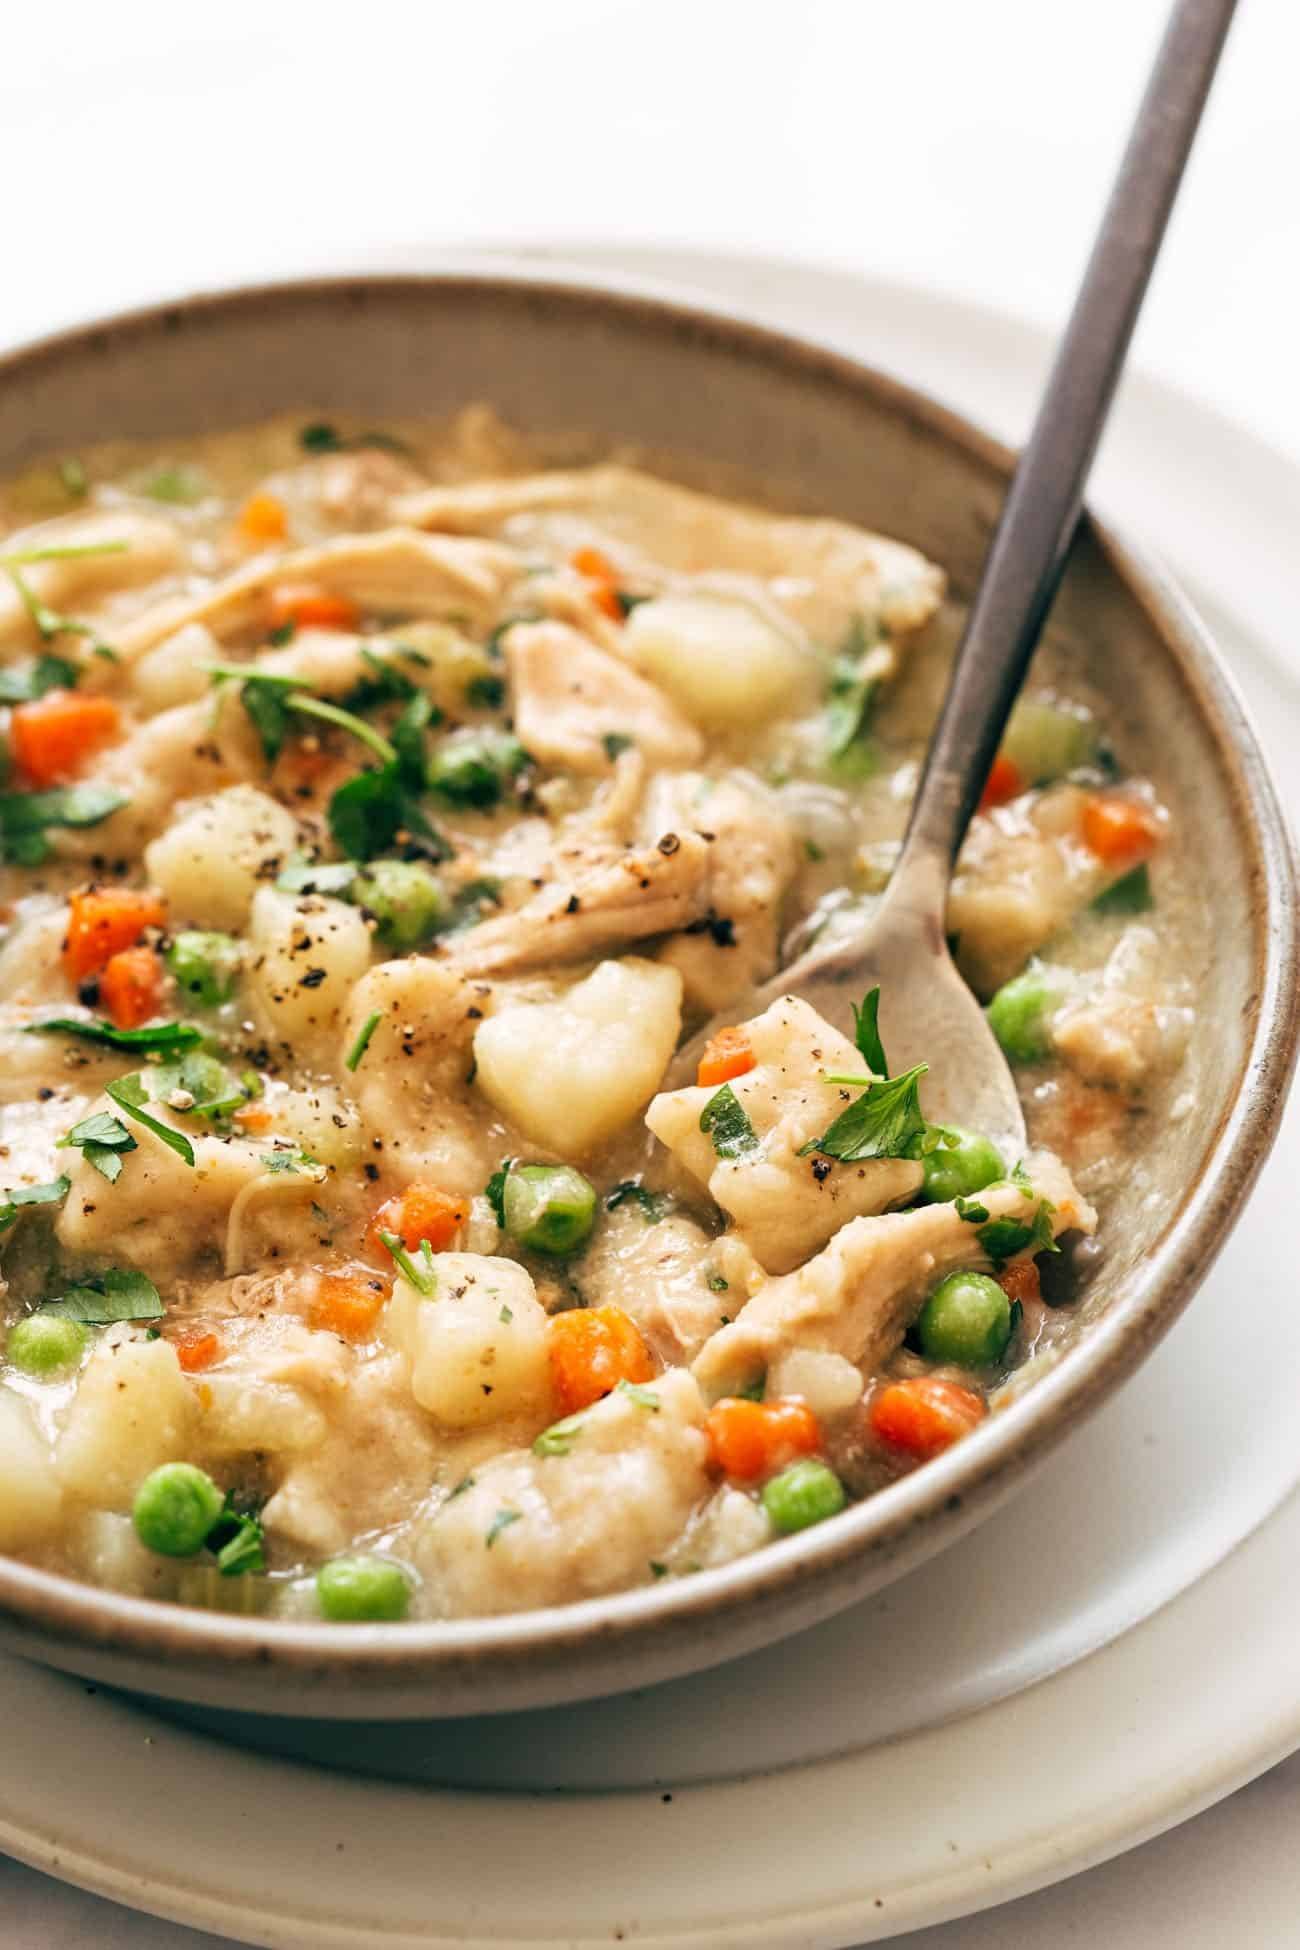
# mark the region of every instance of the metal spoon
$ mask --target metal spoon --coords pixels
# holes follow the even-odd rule
[[[1234,9],[1236,0],[1177,0],[1159,52],[1028,442],[1015,472],[965,629],[913,804],[900,855],[883,899],[861,937],[805,953],[754,994],[749,1003],[715,1018],[677,1054],[670,1081],[692,1081],[699,1052],[713,1032],[789,993],[800,996],[838,1027],[852,1033],[852,1005],[879,984],[881,1030],[894,1075],[920,1061],[931,1066],[923,1090],[928,1117],[984,1131],[1017,1157],[1025,1146],[1025,1125],[1014,1080],[979,1004],[955,968],[946,943],[947,883],[1061,576],[1081,511],[1084,486]]]

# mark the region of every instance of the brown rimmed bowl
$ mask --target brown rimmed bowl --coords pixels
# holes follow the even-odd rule
[[[1126,745],[1176,808],[1186,859],[1213,863],[1218,922],[1199,1006],[1213,1029],[1193,1112],[1152,1132],[1148,1157],[1161,1198],[1118,1193],[1103,1211],[1107,1249],[1082,1304],[1078,1340],[1022,1397],[944,1457],[815,1530],[691,1579],[520,1616],[396,1627],[316,1625],[230,1617],[112,1594],[0,1557],[0,1644],[17,1653],[139,1692],[195,1705],[317,1717],[421,1718],[540,1706],[622,1690],[719,1662],[806,1627],[892,1581],[987,1517],[1139,1365],[1189,1302],[1240,1213],[1275,1133],[1294,1065],[1299,1021],[1295,870],[1288,831],[1249,722],[1202,624],[1167,581],[1092,518],[1081,527],[1050,628],[1110,706]],[[205,296],[80,328],[0,359],[0,474],[37,455],[111,437],[155,438],[221,428],[299,407],[385,418],[438,418],[481,398],[530,432],[583,431],[599,447],[631,442],[685,480],[759,482],[772,505],[830,512],[911,541],[947,568],[959,595],[972,590],[1012,462],[1007,450],[933,401],[840,355],[733,318],[600,282],[518,274],[340,278]]]

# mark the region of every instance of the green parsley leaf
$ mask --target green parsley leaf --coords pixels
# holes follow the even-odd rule
[[[996,1268],[1000,1269],[1006,1262],[1030,1247],[1035,1255],[1041,1252],[1060,1252],[1052,1236],[1050,1220],[1051,1207],[1045,1199],[1038,1204],[1033,1220],[1028,1224],[1012,1218],[999,1218],[981,1227],[976,1236],[981,1248]]]
[[[437,1277],[428,1240],[421,1240],[418,1254],[414,1257],[407,1251],[399,1237],[391,1232],[382,1229],[378,1235],[406,1281],[425,1298],[432,1298],[436,1293]]]
[[[331,453],[341,451],[343,443],[338,431],[331,423],[313,422],[302,427],[298,434],[299,444],[303,451],[310,453]]]
[[[928,1065],[922,1063],[894,1078],[875,1081],[841,1114],[821,1137],[811,1140],[800,1149],[801,1156],[817,1152],[848,1164],[874,1158],[911,1157],[916,1141],[923,1137],[926,1127],[919,1103],[919,1080],[928,1072]]]
[[[372,1037],[381,1020],[381,1012],[375,1011],[368,1016],[357,1036],[345,1059],[346,1066],[351,1073],[356,1071],[364,1057]]]
[[[502,1508],[497,1511],[485,1536],[485,1546],[490,1549],[504,1530],[520,1519],[522,1513],[514,1509]]]
[[[1091,904],[1093,911],[1100,914],[1128,916],[1150,911],[1155,904],[1150,882],[1149,867],[1143,862],[1096,897]]]
[[[32,1186],[15,1188],[4,1193],[0,1202],[0,1230],[4,1230],[14,1223],[21,1208],[26,1206],[58,1203],[65,1197],[70,1187],[70,1182],[66,1175],[61,1175],[56,1180]]]
[[[205,1539],[205,1547],[216,1555],[218,1572],[225,1577],[263,1571],[265,1567],[264,1530],[258,1515],[238,1510],[228,1492],[225,1507]]]
[[[709,1290],[715,1293],[725,1292],[729,1290],[729,1281],[715,1270],[709,1270],[706,1275],[706,1283]]]
[[[826,725],[827,752],[832,759],[843,759],[867,732],[879,688],[879,677],[867,674],[868,656],[877,639],[869,634],[861,616],[854,619],[844,646],[833,667],[827,702]]]
[[[467,1474],[459,1480],[449,1492],[446,1501],[451,1501],[463,1494],[473,1487],[476,1479],[472,1474]]]
[[[60,1297],[44,1304],[42,1311],[90,1325],[108,1325],[123,1321],[148,1320],[160,1318],[165,1312],[158,1291],[142,1272],[125,1269],[111,1269],[70,1288]]]
[[[504,1159],[489,1179],[484,1189],[484,1195],[493,1209],[498,1226],[505,1227],[504,1198],[506,1179],[515,1159],[509,1157]]]
[[[989,1209],[976,1199],[959,1196],[954,1201],[957,1214],[964,1221],[974,1224],[983,1224],[989,1220]]]
[[[408,791],[417,795],[424,787],[427,758],[425,736],[427,729],[441,718],[430,698],[422,693],[414,692],[409,698],[392,728],[391,743],[396,756],[399,779]]]
[[[885,1079],[890,1075],[877,1024],[880,990],[878,986],[869,992],[860,1008],[853,1006],[855,1043],[868,1068],[876,1078]]]
[[[336,789],[329,802],[328,819],[335,842],[352,860],[367,861],[389,850],[403,833],[406,848],[437,862],[452,857],[454,849],[428,821],[404,783],[400,759],[360,773]]]
[[[120,1121],[109,1113],[99,1112],[82,1121],[57,1141],[56,1148],[81,1148],[84,1157],[108,1182],[115,1183],[122,1171],[122,1154],[137,1149],[137,1141]]]
[[[710,1136],[716,1155],[723,1160],[740,1160],[758,1155],[760,1145],[752,1124],[742,1105],[729,1084],[723,1084],[705,1105],[699,1119],[699,1129]]]
[[[74,688],[80,674],[78,666],[61,657],[46,653],[24,668],[0,669],[0,704],[14,705],[39,699],[55,688]]]
[[[189,1138],[151,1115],[143,1107],[150,1099],[141,1073],[135,1072],[106,1085],[105,1094],[135,1122],[147,1129],[192,1167],[195,1163],[195,1154]]]
[[[500,709],[505,700],[506,691],[504,680],[494,674],[481,674],[471,678],[466,686],[465,695],[467,704],[472,708],[492,710]]]
[[[106,1020],[87,1021],[68,1018],[51,1018],[26,1026],[25,1034],[65,1034],[113,1048],[146,1051],[178,1051],[196,1046],[202,1039],[202,1031],[196,1026],[176,1021],[133,1029],[120,1029]]]
[[[606,1195],[606,1210],[613,1211],[632,1200],[638,1205],[647,1224],[657,1223],[665,1216],[672,1202],[668,1194],[652,1192],[638,1178],[621,1181]]]
[[[508,1304],[503,1302],[499,1310],[498,1319],[501,1324],[510,1324],[514,1319],[513,1311]]]
[[[341,706],[303,691],[296,690],[283,695],[281,702],[285,710],[307,715],[345,730],[365,745],[385,764],[394,763],[397,755],[392,744],[374,727]]]
[[[603,735],[601,742],[607,757],[613,762],[624,752],[634,747],[636,741],[629,735],[617,732],[611,732]]]
[[[127,795],[102,785],[84,784],[49,789],[38,793],[0,794],[0,858],[15,864],[29,866],[42,864],[51,854],[45,831],[52,827],[83,828],[95,826],[128,803]]]
[[[756,1402],[760,1402],[764,1399],[766,1387],[766,1372],[764,1371],[751,1383],[738,1391],[738,1398]]]

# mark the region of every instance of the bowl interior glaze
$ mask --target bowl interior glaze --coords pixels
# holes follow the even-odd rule
[[[396,1717],[478,1713],[606,1693],[710,1664],[811,1624],[899,1575],[989,1513],[1144,1357],[1190,1298],[1239,1212],[1271,1140],[1296,1056],[1296,896],[1289,837],[1250,728],[1201,626],[1166,582],[1092,521],[1079,534],[1050,627],[1089,685],[1105,695],[1126,747],[1176,808],[1189,858],[1214,862],[1215,948],[1197,1006],[1214,1029],[1191,1114],[1151,1132],[1158,1196],[1122,1191],[1105,1209],[1108,1252],[1085,1300],[1079,1342],[1014,1405],[947,1456],[819,1530],[679,1584],[512,1618],[393,1628],[311,1626],[220,1617],[113,1596],[0,1558],[0,1643],[44,1661],[166,1698],[264,1712]],[[975,581],[1011,466],[1007,451],[940,406],[844,358],[730,318],[596,282],[458,275],[321,281],[200,298],[68,333],[0,360],[0,472],[90,439],[204,432],[297,407],[370,416],[438,418],[481,399],[536,436],[581,430],[599,451],[628,443],[688,483],[738,485],[782,508],[830,512],[911,541],[945,566],[959,595]]]

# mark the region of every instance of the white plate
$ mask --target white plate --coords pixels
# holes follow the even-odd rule
[[[1300,1365],[1300,1324],[1282,1254],[1300,1154],[1300,1127],[1293,1112],[1246,1219],[1195,1306],[1145,1369],[994,1524],[898,1586],[813,1633],[728,1668],[627,1699],[500,1721],[403,1730],[380,1758],[411,1777],[498,1786],[627,1786],[627,1794],[550,1800],[391,1786],[252,1757],[158,1724],[69,1680],[0,1662],[9,1767],[0,1795],[0,1845],[42,1867],[155,1911],[267,1944],[599,1944],[624,1930],[642,1945],[845,1945],[950,1916],[1054,1879],[1181,1819],[1300,1743],[1300,1649],[1294,1634],[1300,1507],[1294,1499],[1225,1563],[1225,1554],[1284,1501],[1300,1474],[1293,1382]],[[1013,432],[1046,348],[1021,330],[935,299],[782,267],[635,255],[635,262],[838,339]],[[1231,566],[1232,525],[1214,499],[1226,481],[1267,521],[1275,458],[1204,414],[1232,467],[1205,475],[1182,463],[1205,429],[1168,394],[1136,388],[1142,412],[1117,426],[1108,464],[1133,489],[1156,482],[1165,535],[1193,537],[1197,567],[1227,608],[1255,565]],[[1243,648],[1240,667],[1284,776],[1300,769],[1300,699],[1281,667]],[[318,1753],[337,1764],[374,1762],[377,1735],[321,1730]],[[1152,1720],[1140,1704],[1166,1687],[1181,1709]],[[905,349],[942,347],[942,378]]]

